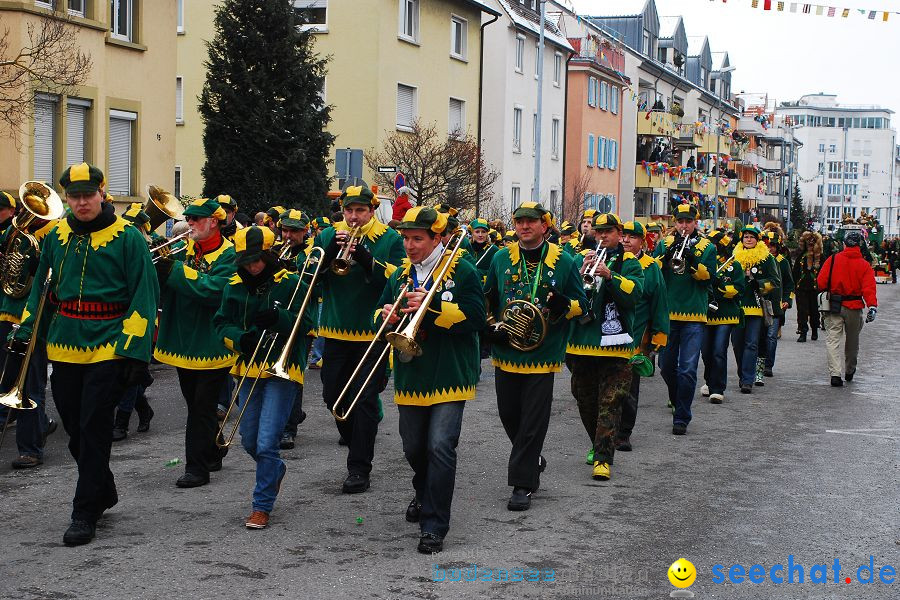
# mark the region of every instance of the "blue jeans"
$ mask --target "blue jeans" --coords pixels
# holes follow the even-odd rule
[[[402,440],[405,457],[414,471],[413,484],[417,498],[422,505],[420,516],[420,528],[422,533],[431,533],[444,538],[449,529],[451,505],[454,488],[457,457],[456,450],[460,434],[465,401],[455,401],[426,406],[399,405],[399,430]]]
[[[260,379],[247,406],[240,424],[241,442],[246,451],[256,462],[256,484],[253,495],[253,510],[271,512],[277,494],[279,481],[287,468],[280,457],[279,448],[280,439],[291,410],[299,385],[295,382],[272,377],[265,379]],[[239,393],[239,406],[243,407],[247,400],[251,385],[243,385]]]
[[[772,370],[774,366],[778,339],[778,331],[782,324],[779,318],[776,317],[773,321],[773,324],[767,329],[766,336],[767,351],[765,361],[765,369]]]
[[[135,385],[126,389],[124,394],[117,407],[118,411],[131,413],[134,410],[137,400],[147,389],[144,385]]]
[[[756,366],[758,355],[758,344],[763,321],[762,316],[744,316],[744,327],[736,327],[732,333],[732,344],[738,370],[740,385],[753,385],[755,380]]]
[[[703,337],[704,322],[670,321],[670,332],[667,345],[661,355],[661,368],[662,376],[668,388],[669,400],[675,408],[673,423],[687,425],[691,420],[691,406],[695,392],[697,379],[697,371]]]
[[[319,361],[323,357],[325,343],[323,338],[318,336],[313,340],[311,352],[309,358],[309,364],[313,364]],[[318,303],[318,319],[321,320],[322,304]]]
[[[734,324],[722,324],[720,325],[707,325],[704,329],[704,338],[701,352],[704,364],[704,379],[709,389],[710,394],[724,394],[727,386],[727,351],[730,341],[730,337]]]

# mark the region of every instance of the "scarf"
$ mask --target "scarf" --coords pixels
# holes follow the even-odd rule
[[[768,247],[759,241],[754,248],[750,249],[746,248],[743,244],[739,245],[734,251],[734,255],[736,259],[745,270],[763,262],[770,254]]]
[[[87,222],[78,220],[73,213],[69,213],[66,218],[69,226],[75,235],[84,235],[99,231],[113,224],[116,219],[115,211],[112,204],[103,202],[100,213],[92,220]]]
[[[622,324],[617,306],[613,300],[605,301],[605,297],[604,299],[601,326],[601,347],[617,346],[622,345],[631,344],[633,339]],[[622,264],[617,260],[622,254],[623,249],[621,244],[615,248],[608,248],[604,263],[608,265]],[[599,247],[597,251],[603,251]],[[610,282],[603,282],[606,285]]]
[[[430,255],[420,263],[411,265],[413,266],[417,287],[422,287],[426,289],[427,283],[426,279],[443,254],[444,248],[443,244],[439,243]]]

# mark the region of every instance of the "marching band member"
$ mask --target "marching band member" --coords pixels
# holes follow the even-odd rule
[[[665,350],[661,354],[661,372],[668,389],[669,402],[674,407],[672,432],[676,435],[685,435],[692,416],[691,407],[696,387],[698,365],[708,306],[708,290],[712,275],[715,271],[715,247],[697,231],[698,210],[694,205],[680,204],[672,211],[677,223],[673,233],[657,243],[655,257],[662,257],[662,269],[667,288],[670,320],[670,333]]]
[[[307,335],[316,326],[310,316],[311,307],[307,307],[298,337],[294,343],[287,366],[290,379],[282,379],[269,375],[265,370],[272,367],[283,350],[296,320],[298,311],[308,288],[308,281],[298,287],[299,276],[286,271],[271,250],[275,238],[270,229],[253,226],[236,231],[234,240],[236,272],[225,288],[221,305],[213,320],[218,337],[227,348],[240,355],[231,372],[238,378],[247,377],[238,394],[239,407],[246,407],[239,426],[242,445],[256,463],[256,479],[251,513],[245,521],[246,528],[259,529],[266,528],[287,467],[279,454],[279,443],[296,398],[301,394],[309,342]],[[278,334],[271,343],[263,334]],[[259,377],[254,389],[252,380]]]
[[[278,205],[269,208],[264,214],[263,224],[268,227],[276,236],[276,242],[275,247],[278,246],[281,239],[281,232],[278,223],[281,214],[283,214],[287,209],[282,206]]]
[[[567,245],[570,240],[577,236],[578,231],[576,227],[567,221],[563,221],[560,228],[560,237],[559,244],[564,247]]]
[[[233,244],[222,236],[220,227],[226,216],[218,201],[211,199],[199,199],[192,202],[182,213],[191,231],[187,246],[174,254],[158,259],[156,268],[162,290],[162,311],[154,356],[159,362],[176,367],[180,387],[188,408],[185,436],[185,473],[175,483],[180,488],[198,487],[209,483],[209,473],[220,470],[223,453],[216,447],[217,417],[217,403],[227,384],[229,370],[236,360],[233,354],[223,343],[213,327],[212,319],[221,304],[224,288],[235,273]]]
[[[480,371],[478,332],[484,328],[486,315],[480,278],[476,269],[461,257],[461,250],[450,256],[442,243],[442,234],[448,227],[447,216],[427,207],[414,207],[407,212],[399,226],[408,259],[390,277],[380,299],[376,318],[387,318],[402,290],[407,289],[401,309],[391,314],[389,323],[397,323],[403,315],[412,315],[421,309],[427,291],[437,286],[416,339],[422,350],[421,356],[409,358],[394,350],[394,397],[399,413],[399,428],[405,456],[414,473],[413,484],[415,495],[406,512],[406,521],[419,522],[421,535],[417,550],[423,553],[440,552],[449,527],[456,468],[456,449],[459,439],[465,402],[474,398]],[[447,271],[435,281],[446,265]]]
[[[325,250],[320,278],[323,300],[319,334],[325,341],[322,371],[323,398],[329,409],[333,407],[350,375],[359,363],[375,332],[372,316],[386,281],[403,259],[404,253],[400,234],[377,221],[374,214],[379,202],[370,189],[362,186],[348,186],[341,196],[344,220],[324,230],[317,236],[314,245]],[[343,422],[336,420],[337,428],[349,447],[347,462],[348,475],[342,486],[343,493],[361,493],[369,488],[379,416],[378,394],[383,387],[384,365],[375,365],[373,360],[363,370],[376,370],[349,419]],[[330,267],[340,251],[349,251],[350,266],[347,274],[340,274]],[[362,239],[346,249],[351,231],[358,228]]]
[[[226,216],[224,225],[221,232],[224,237],[230,241],[233,241],[233,238],[238,228],[239,223],[235,219],[238,209],[238,205],[232,196],[226,194],[222,194],[216,197],[216,200],[225,212]]]
[[[784,234],[780,226],[774,223],[767,223],[768,231],[766,237],[766,243],[778,266],[781,280],[780,297],[773,300],[774,316],[773,324],[766,333],[766,351],[762,374],[766,377],[772,377],[780,331],[785,322],[786,311],[793,305],[794,292],[795,288],[790,261],[785,251],[784,244]]]
[[[634,311],[634,338],[637,346],[635,351],[646,355],[652,361],[655,357],[666,344],[669,333],[669,315],[666,289],[659,261],[644,251],[646,231],[638,221],[628,221],[623,224],[623,245],[625,250],[635,255],[643,270],[643,286]],[[636,422],[636,416],[638,408],[641,374],[633,371],[629,396],[623,404],[616,449],[620,451],[632,451],[632,446],[630,438]],[[593,464],[593,454],[590,453],[588,464]]]
[[[717,252],[717,268],[713,280],[701,354],[704,365],[704,384],[701,389],[701,396],[708,396],[712,404],[722,404],[727,386],[727,372],[728,368],[727,353],[732,331],[735,327],[740,325],[742,314],[740,300],[745,288],[745,278],[743,265],[733,257],[732,240],[729,231],[717,230],[708,237],[715,245]]]
[[[308,368],[313,369],[321,369],[322,357],[324,350],[324,338],[317,335],[313,341],[309,361]],[[322,231],[327,228],[331,227],[331,220],[325,216],[317,217],[311,221],[310,226],[312,230],[312,236],[313,240]],[[317,323],[321,320],[322,304],[321,294],[317,294]]]
[[[150,354],[159,290],[144,237],[115,213],[111,204],[104,204],[103,173],[96,167],[83,163],[68,168],[61,176],[60,183],[66,190],[66,201],[71,211],[45,238],[33,284],[16,339],[23,343],[30,338],[41,300],[43,283],[50,275],[48,287],[56,312],[46,329],[47,355],[53,366],[51,383],[54,400],[65,430],[70,435],[69,450],[77,462],[79,475],[73,502],[72,522],[62,538],[66,545],[88,544],[94,537],[96,522],[104,512],[119,501],[109,464],[114,409],[126,387],[149,380]]]
[[[488,224],[484,219],[476,218],[469,223],[469,229],[472,235],[472,255],[475,260],[475,264],[483,283],[486,278],[493,256],[497,253],[498,249],[489,239]]]
[[[548,464],[540,454],[549,423],[555,373],[560,371],[570,330],[568,321],[584,313],[587,301],[574,259],[557,245],[544,240],[550,221],[549,212],[536,202],[524,202],[513,213],[517,240],[496,254],[492,262],[484,290],[489,306],[488,314],[498,321],[497,325],[483,332],[492,346],[496,393],[500,418],[512,446],[508,466],[508,485],[514,489],[507,505],[509,510],[527,510],[530,506],[532,493],[539,488],[540,474]],[[547,322],[543,343],[531,350],[523,351],[510,344],[515,341],[502,321],[509,304],[517,300],[532,304]]]
[[[590,284],[585,278],[589,308],[586,319],[574,320],[567,348],[567,364],[571,371],[571,389],[577,403],[582,422],[592,442],[593,454],[593,479],[610,480],[622,407],[630,393],[632,372],[629,361],[634,352],[634,310],[643,288],[643,269],[635,256],[621,245],[622,222],[615,214],[605,213],[596,216],[593,227],[599,240],[597,251],[583,251],[582,275],[586,278],[595,277]]]
[[[587,209],[579,216],[578,227],[578,235],[573,235],[567,244],[562,249],[570,255],[576,255],[585,249],[591,250],[596,248],[597,245],[595,232],[593,229],[593,223],[594,219],[599,212],[594,209]]]
[[[0,232],[5,231],[11,225],[13,217],[15,216],[17,208],[17,201],[12,195],[6,192],[0,192]]]
[[[756,373],[760,336],[763,329],[764,305],[763,299],[767,297],[780,286],[780,276],[778,267],[765,244],[760,243],[761,232],[755,226],[745,226],[742,231],[742,242],[734,250],[735,259],[744,268],[746,283],[740,302],[743,314],[743,327],[733,328],[731,341],[738,369],[741,392],[747,394],[752,393]]]

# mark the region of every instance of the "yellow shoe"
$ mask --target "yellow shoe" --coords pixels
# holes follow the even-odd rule
[[[611,479],[611,471],[610,467],[608,463],[604,462],[595,461],[593,470],[592,475],[593,479],[603,481]]]

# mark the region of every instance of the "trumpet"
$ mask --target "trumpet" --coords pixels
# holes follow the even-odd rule
[[[353,263],[351,253],[354,245],[358,243],[362,238],[362,226],[354,226],[350,231],[349,235],[343,246],[337,256],[333,260],[331,266],[332,273],[342,276],[348,274]]]
[[[675,274],[683,274],[686,269],[686,263],[683,256],[689,240],[689,236],[685,235],[682,243],[673,256],[670,261],[670,266]]]
[[[388,344],[380,341],[388,327],[391,317],[396,314],[407,291],[407,283],[395,299],[390,310],[360,360],[331,409],[334,417],[337,421],[343,422],[347,420],[380,365],[385,359],[390,349],[395,348],[404,355],[410,358],[421,354],[421,348],[414,339],[434,292],[437,288],[440,278],[434,278],[435,283],[410,322],[411,313],[403,316],[396,326],[396,335],[387,334]],[[370,371],[361,384],[359,390],[346,409],[341,413],[338,408],[347,395],[370,355],[379,344],[383,344],[383,348]],[[450,253],[445,250],[442,256],[431,269],[424,281],[428,280],[446,255],[447,259],[441,274],[442,277],[454,254],[461,246],[464,235],[460,231],[460,239],[456,240]]]
[[[165,241],[150,246],[149,250],[152,256],[152,263],[156,264],[161,260],[170,256],[172,253],[177,251],[172,248],[174,245],[186,239],[190,235],[190,231],[186,231]]]
[[[598,252],[596,253],[590,266],[585,266],[582,275],[585,292],[594,289],[598,289],[602,285],[603,279],[596,276],[596,271],[599,265],[605,262],[607,253],[607,248],[603,248]]]
[[[216,445],[220,448],[230,447],[239,429],[240,423],[257,384],[263,373],[285,379],[290,378],[287,368],[287,363],[298,335],[305,311],[314,289],[314,285],[321,268],[321,261],[324,251],[320,248],[314,248],[304,262],[297,284],[291,296],[288,306],[292,306],[305,276],[311,275],[310,283],[288,339],[274,366],[264,370],[273,350],[278,334],[274,332],[263,331],[247,363],[247,369],[236,385],[222,423],[216,436]],[[256,363],[262,348],[268,346],[259,371],[253,380],[245,402],[241,408],[227,437],[224,436],[228,421],[239,400],[239,394],[247,380],[250,366]],[[306,273],[313,264],[315,268],[312,273]],[[273,302],[277,309],[281,302]]]

